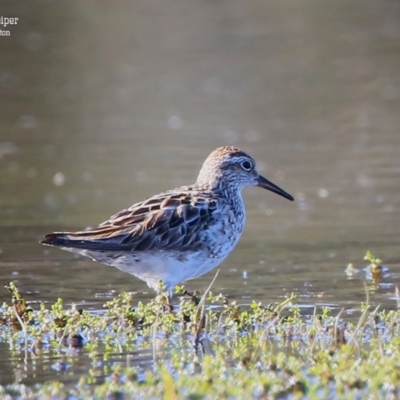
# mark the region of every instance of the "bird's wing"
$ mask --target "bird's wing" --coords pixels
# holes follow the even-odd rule
[[[57,246],[106,251],[132,251],[171,250],[178,249],[183,251],[200,247],[202,243],[199,233],[213,224],[215,216],[219,211],[218,204],[216,200],[206,196],[201,196],[194,192],[179,193],[173,192],[168,192],[153,197],[143,202],[135,204],[129,208],[121,211],[94,229],[77,232],[54,233],[45,236],[43,243]]]

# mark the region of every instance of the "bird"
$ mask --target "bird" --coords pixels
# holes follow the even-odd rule
[[[242,189],[249,186],[257,186],[275,193],[291,201],[295,200],[291,195],[258,173],[255,160],[241,149],[231,146],[218,147],[211,152],[203,164],[194,184],[180,187],[160,193],[118,212],[95,228],[73,232],[54,232],[44,236],[41,243],[85,256],[103,264],[115,267],[146,282],[148,286],[158,292],[161,285],[170,298],[176,285],[201,276],[216,268],[232,251],[238,243],[245,225],[245,207],[242,195]]]

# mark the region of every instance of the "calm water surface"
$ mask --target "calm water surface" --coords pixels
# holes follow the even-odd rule
[[[74,1],[61,5],[38,1],[15,5],[6,12],[20,17],[21,25],[12,28],[12,37],[0,40],[4,56],[0,68],[0,88],[6,101],[0,109],[0,302],[10,299],[3,285],[13,280],[33,305],[42,302],[53,303],[58,297],[91,310],[101,310],[105,301],[124,291],[136,292],[138,300],[147,301],[155,295],[144,283],[116,270],[37,243],[41,236],[54,230],[78,229],[99,224],[115,212],[155,193],[193,182],[206,155],[218,145],[237,145],[254,155],[264,175],[297,198],[294,203],[257,188],[249,188],[244,194],[248,212],[246,230],[235,252],[223,263],[214,288],[247,305],[251,298],[267,303],[279,301],[290,292],[296,292],[305,311],[312,305],[327,305],[351,315],[365,299],[365,253],[368,249],[383,260],[388,271],[380,282],[369,286],[371,303],[396,308],[395,288],[399,285],[400,197],[400,31],[399,4],[395,1],[316,2],[312,1],[248,3],[237,1],[183,3],[169,0],[160,4],[145,1],[127,4],[123,11],[106,2],[94,3]],[[65,374],[56,369],[51,354],[34,378],[26,370],[20,377],[30,382]],[[0,343],[0,352],[14,367],[3,371],[4,381],[16,380],[20,355],[10,355],[7,343]],[[189,290],[206,290],[215,272],[186,284]],[[344,271],[350,261],[360,271],[351,280]],[[75,374],[82,374],[86,366],[84,357],[74,362]]]

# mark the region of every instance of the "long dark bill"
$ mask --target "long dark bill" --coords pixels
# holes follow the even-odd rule
[[[292,196],[265,178],[263,176],[259,175],[258,180],[258,186],[273,192],[281,196],[282,196],[291,201],[295,200]]]

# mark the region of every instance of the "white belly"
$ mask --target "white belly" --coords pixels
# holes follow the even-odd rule
[[[96,260],[115,267],[122,271],[129,273],[144,281],[151,287],[156,290],[159,286],[159,282],[161,279],[170,292],[176,284],[204,275],[217,266],[224,258],[209,258],[202,252],[195,253],[163,252],[156,252],[154,253],[147,253],[138,255],[132,254],[121,254],[111,260],[107,257],[101,261],[96,254]]]

